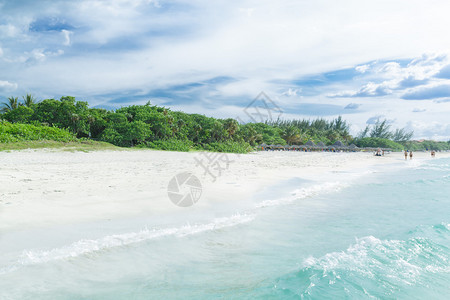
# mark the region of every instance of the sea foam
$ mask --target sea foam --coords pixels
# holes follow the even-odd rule
[[[17,269],[22,266],[44,263],[52,261],[72,258],[113,248],[125,246],[150,240],[170,236],[183,237],[209,231],[211,231],[246,223],[255,219],[255,214],[235,214],[229,217],[217,218],[209,223],[191,225],[187,224],[180,227],[166,228],[156,228],[150,229],[146,228],[137,232],[133,232],[106,236],[98,239],[83,239],[65,246],[48,250],[24,250],[17,263],[13,265],[0,270],[0,274],[8,273]]]
[[[296,200],[314,196],[319,194],[323,194],[327,193],[336,192],[349,185],[348,183],[336,182],[325,182],[327,183],[312,185],[312,186],[294,190],[291,195],[291,196],[278,199],[270,200],[266,200],[256,204],[256,208],[262,208],[267,207],[287,204],[291,203]]]

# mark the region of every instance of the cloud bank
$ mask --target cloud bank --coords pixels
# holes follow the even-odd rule
[[[355,125],[355,132],[373,115],[384,115],[401,128],[414,119],[428,125],[432,120],[449,124],[443,113],[449,109],[450,63],[447,51],[450,47],[448,35],[450,3],[443,0],[430,3],[416,0],[386,1],[346,0],[338,3],[334,1],[262,1],[246,0],[235,3],[229,1],[139,0],[83,0],[77,1],[49,0],[37,1],[24,0],[20,1],[0,1],[0,99],[32,93],[40,99],[70,95],[89,101],[92,106],[115,107],[148,101],[178,109],[222,117],[235,117],[259,92],[264,91],[273,98],[289,117],[332,117],[341,114]],[[430,132],[412,122],[418,138]],[[409,105],[424,111],[417,115]]]

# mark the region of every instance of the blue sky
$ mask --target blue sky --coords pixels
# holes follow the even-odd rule
[[[219,117],[237,117],[245,121],[245,107],[263,90],[283,111],[283,118],[331,118],[341,115],[352,123],[352,132],[356,133],[377,118],[388,119],[394,127],[405,127],[414,130],[416,138],[450,139],[450,38],[448,34],[450,2],[437,0],[432,2],[411,0],[385,1],[348,0],[340,1],[281,1],[253,0],[233,1],[95,0],[61,1],[0,0],[0,103],[10,96],[20,96],[31,93],[38,99],[53,98],[69,95],[89,102],[91,106],[113,108],[150,101],[173,109]]]

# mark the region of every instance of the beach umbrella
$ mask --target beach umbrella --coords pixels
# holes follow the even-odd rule
[[[316,146],[320,148],[325,148],[326,147],[324,143],[322,142],[318,142]]]
[[[354,144],[352,144],[347,148],[353,151],[357,151],[355,150],[360,149]]]
[[[314,141],[313,143],[311,140],[309,141],[304,145],[311,147],[314,147],[315,146]]]
[[[345,146],[341,141],[337,141],[332,145],[335,147],[345,147]]]

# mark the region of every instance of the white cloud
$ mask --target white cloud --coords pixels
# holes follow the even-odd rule
[[[7,92],[12,91],[17,89],[18,85],[16,83],[12,83],[8,81],[0,80],[0,90],[7,91]]]
[[[415,139],[419,139],[440,140],[447,141],[450,134],[450,124],[442,124],[441,122],[435,121],[426,122],[418,120],[414,120],[408,122],[406,127],[410,130],[413,130],[415,134]]]
[[[15,26],[11,24],[7,24],[5,25],[0,25],[0,36],[2,36],[12,38],[16,37],[17,35],[21,33],[21,30]]]
[[[346,91],[340,92],[333,94],[329,94],[329,97],[368,97],[383,96],[387,95],[391,93],[391,87],[388,81],[387,83],[386,81],[379,84],[373,83],[375,82],[370,82],[364,85],[357,91]]]
[[[288,90],[282,93],[282,95],[290,97],[295,96],[297,96],[301,91],[301,89],[289,88]]]
[[[68,46],[71,44],[71,35],[74,33],[71,31],[67,30],[63,30],[60,32],[62,32],[64,39],[63,45]]]
[[[362,86],[356,90],[347,90],[329,94],[330,97],[372,97],[396,94],[398,98],[405,93],[409,94],[414,91],[417,86],[430,88],[434,85],[441,84],[446,80],[444,79],[435,78],[435,76],[441,72],[450,59],[450,55],[444,54],[435,55],[427,54],[413,60],[405,66],[401,66],[400,62],[394,61],[368,64],[356,67],[355,70],[364,74],[360,76],[358,80],[362,82]]]
[[[365,73],[366,71],[370,69],[370,65],[366,64],[364,65],[362,65],[355,67],[355,70],[361,73]]]

